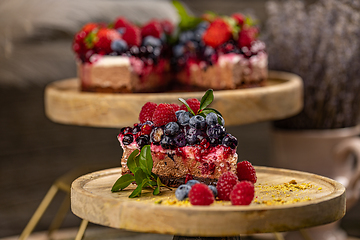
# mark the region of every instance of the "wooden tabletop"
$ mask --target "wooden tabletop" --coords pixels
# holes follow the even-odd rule
[[[112,193],[111,188],[114,183],[120,176],[120,168],[108,169],[84,175],[73,182],[71,192],[71,207],[74,214],[91,222],[105,226],[139,232],[155,233],[192,236],[213,237],[232,236],[242,234],[288,231],[325,224],[341,219],[345,213],[345,188],[339,183],[328,178],[309,173],[265,167],[256,167],[258,181],[255,185],[255,198],[250,206],[233,206],[226,202],[219,201],[209,206],[193,206],[189,204],[182,205],[177,202],[173,191],[165,190],[159,195],[155,196],[145,190],[140,198],[130,199],[131,187],[123,191]]]
[[[177,98],[197,98],[200,100],[204,92],[139,93],[125,93],[121,94],[111,93],[99,93],[83,92],[79,90],[80,81],[76,78],[71,78],[54,82],[48,85],[45,90],[45,112],[48,118],[56,123],[86,126],[117,128],[125,126],[131,126],[138,121],[138,115],[143,105],[149,101],[159,103],[180,103]],[[264,87],[230,90],[214,91],[214,100],[210,107],[214,108],[220,111],[223,115],[227,126],[234,125],[238,125],[262,121],[281,119],[294,115],[303,109],[303,86],[302,79],[297,75],[283,72],[269,71],[269,79]]]

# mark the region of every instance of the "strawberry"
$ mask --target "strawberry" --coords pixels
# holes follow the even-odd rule
[[[239,181],[246,180],[251,182],[255,184],[257,180],[256,171],[255,169],[250,162],[246,161],[240,161],[242,162],[237,163],[237,176],[239,180]]]
[[[89,23],[85,24],[82,28],[81,31],[83,31],[87,34],[95,29],[99,27],[100,26],[96,23]]]
[[[254,197],[255,191],[253,183],[248,181],[241,181],[234,186],[232,191],[230,194],[230,198],[232,205],[249,205],[252,201]]]
[[[209,22],[213,22],[217,17],[215,14],[211,13],[205,13],[201,15],[201,18],[205,21]]]
[[[134,25],[130,25],[130,24],[125,27],[125,31],[123,34],[122,38],[126,41],[129,46],[140,46],[141,42],[141,33],[140,29],[136,26]]]
[[[192,99],[187,99],[186,101],[195,114],[197,114],[200,108],[200,102],[199,100],[195,98],[190,98]],[[183,110],[188,111],[187,107],[183,104],[184,105],[180,106],[180,110]]]
[[[139,120],[141,123],[145,123],[147,121],[151,121],[155,110],[157,106],[157,104],[152,102],[148,102],[146,103],[145,103],[141,110],[139,114]]]
[[[162,28],[165,33],[165,34],[170,35],[171,35],[175,27],[174,27],[173,23],[168,20],[162,20],[160,23]]]
[[[111,47],[111,43],[114,39],[115,40],[121,39],[121,36],[119,32],[114,29],[104,28],[100,28],[102,29],[99,29],[96,35],[94,42],[94,46],[97,52],[101,54],[107,54],[111,52],[112,52]]]
[[[115,20],[114,24],[114,28],[117,29],[121,28],[125,28],[129,25],[131,25],[127,20],[127,19],[123,17],[119,17]]]
[[[258,33],[258,29],[255,27],[244,27],[239,33],[238,41],[238,45],[240,48],[243,47],[251,47],[251,43],[257,38]]]
[[[159,21],[155,20],[152,20],[143,26],[141,30],[141,34],[143,38],[147,36],[152,36],[156,38],[160,38],[163,31],[162,32],[162,27]]]
[[[85,39],[89,33],[99,27],[98,24],[94,23],[88,23],[83,26],[80,31],[75,34],[73,41],[72,48],[75,53],[80,54],[84,53],[89,48],[87,48],[85,43]]]
[[[242,26],[243,26],[245,20],[245,16],[243,14],[239,13],[235,13],[231,16],[237,23],[237,25]]]
[[[232,31],[230,26],[223,19],[219,18],[218,18],[213,21],[205,32],[203,36],[203,40],[205,44],[215,48],[231,39],[232,35]]]
[[[177,120],[174,109],[172,107],[170,104],[164,104],[162,103],[157,106],[154,112],[152,119],[152,121],[156,127],[162,126],[170,122],[176,122]]]

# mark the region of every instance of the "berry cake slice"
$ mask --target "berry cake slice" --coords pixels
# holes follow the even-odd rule
[[[268,57],[265,48],[264,42],[258,40],[258,29],[253,25],[253,21],[250,17],[246,17],[239,13],[235,13],[231,17],[212,14],[205,14],[196,21],[181,27],[185,30],[180,33],[177,44],[173,48],[173,54],[172,65],[176,73],[176,79],[183,84],[206,88],[219,89],[230,89],[263,86],[268,76]]]
[[[173,30],[174,26],[167,20],[160,21],[152,20],[140,27],[130,22],[123,17],[119,17],[113,23],[108,26],[103,24],[91,23],[86,24],[74,37],[73,46],[73,50],[76,54],[78,71],[78,76],[81,82],[81,87],[83,91],[103,92],[146,92],[157,91],[167,86],[170,79],[169,75],[170,61],[168,56],[168,39]]]
[[[151,153],[153,161],[153,173],[159,176],[162,182],[168,186],[177,187],[190,179],[195,179],[208,184],[212,183],[216,183],[218,178],[225,172],[231,171],[236,172],[237,155],[236,151],[237,147],[237,139],[229,133],[227,133],[224,127],[224,121],[220,114],[216,111],[208,109],[196,99],[187,99],[182,106],[175,104],[157,104],[149,102],[143,106],[139,116],[140,123],[136,123],[133,127],[127,127],[123,128],[118,136],[118,139],[123,149],[123,155],[121,160],[122,174],[130,173],[127,164],[127,160],[131,153],[136,149],[140,149],[146,145],[150,145]],[[212,96],[212,90],[209,90],[211,94],[206,94]]]

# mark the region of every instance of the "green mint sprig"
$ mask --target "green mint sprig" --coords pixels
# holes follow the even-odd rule
[[[153,189],[153,195],[159,195],[161,187],[165,187],[171,190],[172,189],[163,184],[158,176],[152,172],[153,164],[151,153],[150,145],[146,145],[141,149],[140,154],[138,149],[136,149],[132,152],[128,158],[127,162],[127,166],[132,174],[125,174],[120,177],[114,184],[111,190],[113,192],[117,192],[122,190],[129,186],[131,183],[136,182],[137,186],[135,190],[130,194],[129,198],[133,198],[141,196],[142,189],[148,187]]]
[[[208,89],[202,98],[200,102],[200,107],[197,113],[194,113],[194,112],[188,104],[185,99],[181,98],[178,98],[179,101],[185,105],[189,112],[195,116],[196,115],[200,115],[204,117],[206,117],[206,115],[212,112],[218,115],[218,123],[221,124],[223,124],[222,123],[221,119],[222,115],[218,110],[211,108],[208,107],[212,102],[214,99],[213,91],[212,89]]]
[[[201,18],[196,17],[189,15],[185,8],[184,7],[181,3],[175,0],[173,0],[172,3],[173,5],[176,9],[179,15],[180,19],[179,26],[180,30],[188,30],[193,28],[199,24],[202,20]]]

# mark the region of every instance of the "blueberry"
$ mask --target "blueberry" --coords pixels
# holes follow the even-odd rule
[[[189,121],[189,126],[197,129],[205,129],[206,125],[206,122],[204,117],[200,115],[196,115],[196,116],[191,117]]]
[[[195,34],[194,36],[194,32],[189,30],[190,31],[185,31],[180,34],[179,37],[179,42],[182,43],[187,43],[189,41],[194,40]]]
[[[199,183],[201,183],[197,180],[192,179],[192,180],[187,181],[186,185],[189,185],[191,187],[196,184]]]
[[[175,114],[177,118],[178,119],[180,115],[181,114],[187,111],[184,110],[179,110],[175,112]]]
[[[111,42],[111,50],[112,50],[119,53],[125,52],[128,48],[128,46],[126,42],[124,40],[120,39],[119,40],[115,40]]]
[[[170,122],[165,125],[165,130],[164,128],[165,135],[172,136],[176,135],[179,131],[179,125],[175,122]]]
[[[215,55],[215,51],[214,48],[210,47],[212,46],[207,46],[204,51],[204,57],[207,57],[205,58],[211,57],[214,53]]]
[[[214,197],[217,197],[218,193],[217,188],[213,185],[208,185],[209,189],[213,192]]]
[[[210,112],[210,113],[206,115],[206,122],[208,125],[209,126],[218,124],[218,115],[216,113],[212,112]]]
[[[188,112],[184,111],[184,112],[179,113],[179,117],[176,119],[178,119],[177,121],[180,125],[184,126],[189,125],[190,118],[192,117],[192,114]]]
[[[150,135],[150,141],[155,144],[160,144],[160,142],[164,134],[164,133],[163,129],[159,127],[155,127],[152,131]]]
[[[139,125],[135,126],[134,127],[132,130],[132,134],[134,134],[134,135],[141,131],[141,126]]]
[[[140,148],[141,148],[146,145],[149,145],[150,143],[149,136],[147,135],[140,135],[136,140],[137,143]]]
[[[147,46],[149,45],[153,47],[160,47],[162,44],[161,40],[158,38],[156,38],[152,36],[146,36],[143,40],[142,45]]]
[[[132,132],[132,128],[130,127],[125,127],[121,129],[120,132],[125,135],[126,134],[131,133]]]
[[[209,137],[210,138],[214,138],[218,139],[223,138],[226,132],[225,128],[222,126],[218,124],[217,125],[213,125],[208,127],[206,132]]]
[[[133,55],[135,55],[139,54],[139,48],[136,46],[132,46],[130,49],[130,53]]]
[[[124,135],[124,136],[122,141],[124,145],[128,145],[132,143],[133,141],[133,135],[131,134],[128,134]]]
[[[208,139],[208,143],[209,141],[210,145],[214,145],[212,146],[217,145],[219,144],[219,139],[215,138],[213,138],[209,137]]]
[[[178,200],[181,201],[187,198],[188,196],[188,194],[191,188],[191,186],[184,184],[182,185],[180,185],[175,191],[175,195]]]
[[[189,128],[189,129],[185,137],[188,144],[192,145],[197,143],[199,142],[198,137],[199,133],[198,129],[193,128]]]
[[[174,139],[174,141],[177,146],[178,147],[182,147],[186,145],[186,143],[185,134],[183,133],[181,133],[177,135]]]
[[[174,140],[170,137],[169,136],[165,136],[161,139],[160,144],[163,149],[175,149],[177,147]]]
[[[180,44],[176,45],[173,48],[173,53],[175,58],[177,58],[183,55],[185,51],[185,49],[184,45]]]
[[[206,30],[209,26],[210,25],[209,22],[205,21],[201,22],[196,26],[196,29],[202,29]]]
[[[222,140],[222,144],[231,148],[231,149],[235,149],[237,146],[238,145],[238,141],[236,137],[235,137],[229,133],[227,135],[226,134]]]

